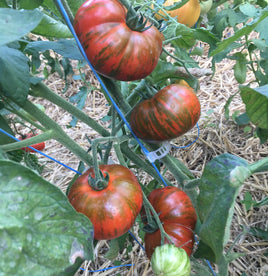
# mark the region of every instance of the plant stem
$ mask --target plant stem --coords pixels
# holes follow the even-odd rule
[[[47,140],[52,139],[54,135],[54,131],[52,130],[48,130],[45,132],[27,139],[21,140],[21,141],[8,144],[7,144],[0,146],[0,149],[7,152],[23,148],[24,147],[31,146],[31,145],[46,141]]]
[[[69,6],[67,1],[65,0],[61,0],[61,4],[62,4],[71,22],[73,25],[74,19],[74,17],[72,12]],[[60,13],[62,14],[61,9],[60,9],[58,4],[57,1],[53,0],[54,3],[57,7]]]
[[[144,193],[143,191],[143,202],[151,211],[156,222],[161,234],[161,245],[165,244],[164,243],[165,238],[166,238],[173,243],[173,242],[169,236],[165,231],[163,227],[162,222],[160,220],[158,215],[153,207]]]
[[[34,85],[31,86],[31,89],[30,94],[36,97],[40,97],[44,98],[57,105],[63,109],[67,111],[75,117],[77,118],[99,133],[100,135],[104,136],[108,136],[111,134],[110,133],[93,119],[91,118],[82,111],[48,88],[45,84],[41,83]]]
[[[254,163],[249,165],[249,168],[252,173],[263,172],[268,171],[268,157],[266,157]]]
[[[28,100],[27,99],[22,107],[22,108],[29,113],[34,117],[48,130],[53,130],[54,137],[53,138],[59,142],[73,153],[81,160],[87,164],[89,166],[91,166],[93,162],[92,158],[86,151],[70,138],[56,122],[50,118],[42,111],[32,103]]]

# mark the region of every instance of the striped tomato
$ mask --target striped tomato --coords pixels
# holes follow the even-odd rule
[[[96,190],[90,185],[92,181],[89,176],[95,179],[94,169],[90,168],[71,185],[68,195],[68,198],[70,202],[77,211],[86,215],[92,223],[94,228],[94,239],[101,240],[113,239],[122,235],[130,229],[141,209],[142,205],[143,197],[141,188],[134,174],[127,168],[121,165],[114,164],[112,165],[100,165],[99,168],[103,175],[108,177],[108,186],[101,190]]]
[[[147,22],[142,29],[137,30],[137,26],[132,26],[127,19],[127,12],[123,5],[116,0],[87,0],[79,8],[74,20],[74,28],[84,49],[89,60],[97,72],[103,75],[117,80],[126,81],[131,81],[141,79],[145,77],[151,73],[157,65],[162,49],[162,42],[164,38],[158,29],[154,26],[149,27],[151,23]]]
[[[148,195],[148,199],[157,213],[165,231],[169,236],[176,247],[180,247],[184,249],[189,256],[192,254],[194,243],[194,233],[197,217],[195,209],[190,199],[186,193],[178,188],[177,187],[167,186],[167,187],[155,189]],[[146,233],[144,238],[145,244],[145,250],[148,257],[150,259],[156,247],[161,245],[161,231],[157,228],[154,232]],[[146,225],[147,222],[145,213],[142,209],[142,217]],[[164,243],[171,243],[165,237]]]
[[[134,108],[131,114],[130,120],[130,124],[134,133],[140,138],[152,142],[159,142],[175,138],[189,131],[197,122],[200,116],[201,109],[199,101],[193,89],[179,84],[172,84],[159,91],[150,99],[143,101]]]

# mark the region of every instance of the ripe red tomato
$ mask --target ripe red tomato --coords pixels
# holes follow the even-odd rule
[[[108,173],[109,179],[107,187],[102,190],[94,190],[90,185],[88,181],[90,180],[89,175],[90,175],[94,178],[95,176],[93,168],[88,169],[84,174],[80,176],[70,188],[68,195],[68,198],[70,202],[77,211],[86,215],[92,223],[94,228],[94,239],[101,240],[113,239],[122,235],[130,229],[139,213],[142,206],[143,197],[141,188],[134,174],[127,168],[121,165],[114,164],[112,165],[100,165],[99,168],[105,177]]]
[[[156,66],[162,50],[162,42],[164,38],[157,28],[152,26],[144,31],[136,31],[131,29],[126,22],[127,11],[122,4],[116,0],[87,0],[79,8],[74,20],[74,28],[84,49],[89,60],[96,71],[103,75],[117,80],[126,81],[131,81],[144,78],[152,72]],[[149,21],[146,26],[150,25]]]
[[[167,187],[156,189],[149,194],[148,198],[155,210],[159,214],[159,218],[163,225],[164,229],[170,237],[176,246],[184,249],[190,257],[192,252],[194,243],[194,235],[193,231],[195,227],[197,216],[193,205],[190,199],[187,194],[183,191],[176,187],[167,186]],[[156,247],[161,245],[161,234],[159,228],[155,232],[151,233],[146,233],[144,237],[146,254],[150,259]],[[166,238],[164,243],[170,243]],[[144,212],[141,216],[144,217]]]
[[[34,144],[30,146],[40,151],[44,150],[45,146],[45,142],[41,142],[36,144]],[[23,150],[27,152],[35,152],[34,150],[28,147],[23,147],[25,148],[20,148]],[[26,139],[27,139],[36,135],[32,134],[31,132],[30,134],[28,134],[24,137],[19,139],[23,140]]]
[[[200,5],[199,0],[189,0],[186,4],[179,8],[174,10],[166,11],[171,17],[177,17],[177,21],[182,24],[189,26],[187,27],[192,27],[197,21],[200,15],[201,8]],[[166,6],[170,6],[175,4],[176,3],[180,1],[178,0],[166,0],[163,5]],[[159,13],[164,15],[164,14],[161,10]],[[159,16],[157,16],[157,18],[162,18]]]
[[[193,89],[179,84],[172,84],[159,91],[150,99],[143,101],[134,108],[131,114],[130,120],[130,124],[133,131],[139,138],[152,142],[159,142],[175,138],[189,131],[197,122],[200,116],[201,109],[199,101]]]

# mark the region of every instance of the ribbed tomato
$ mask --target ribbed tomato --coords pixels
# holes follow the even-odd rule
[[[200,109],[201,109],[199,101],[193,89],[179,84],[172,84],[157,92],[153,97],[142,102],[135,107],[131,113],[130,122],[131,127],[134,132],[139,138],[152,142],[159,142],[175,138],[189,131],[197,122],[200,116]]]
[[[94,228],[94,239],[101,240],[113,239],[122,235],[130,229],[140,211],[142,205],[143,197],[141,188],[134,174],[127,168],[121,165],[115,164],[110,165],[100,165],[99,169],[105,177],[108,173],[109,178],[107,187],[102,190],[94,190],[89,183],[89,175],[94,178],[95,176],[93,168],[89,168],[84,174],[80,176],[70,188],[68,195],[68,198],[70,202],[77,211],[86,215],[92,223]]]
[[[170,237],[176,246],[184,249],[190,257],[192,252],[194,243],[194,235],[193,230],[194,230],[197,218],[195,210],[193,205],[190,199],[187,194],[183,191],[176,187],[167,186],[167,187],[156,189],[149,194],[148,198],[155,210],[159,214],[159,218],[163,225],[165,231]],[[161,234],[159,228],[155,232],[151,233],[146,233],[144,238],[146,253],[149,259],[153,253],[155,248],[161,245]],[[170,243],[166,238],[164,243]],[[142,216],[144,218],[144,212]]]
[[[199,0],[189,0],[186,4],[179,8],[174,10],[166,11],[171,17],[177,17],[177,21],[182,24],[189,26],[187,27],[192,27],[197,21],[200,15],[201,10],[201,6],[200,5]],[[173,5],[178,2],[180,1],[178,0],[166,0],[163,5],[165,6],[169,6]],[[159,11],[159,13],[164,15],[163,11]],[[160,18],[159,16],[156,17]]]
[[[74,20],[74,28],[84,49],[89,60],[97,72],[103,75],[117,80],[126,81],[131,81],[141,79],[145,77],[151,73],[157,65],[162,49],[162,42],[164,38],[157,28],[153,26],[143,31],[137,31],[133,30],[127,25],[126,20],[127,12],[123,5],[116,0],[87,0],[79,8]],[[145,26],[146,28],[151,24],[148,22]]]

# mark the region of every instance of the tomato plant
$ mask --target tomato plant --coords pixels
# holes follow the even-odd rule
[[[70,188],[68,195],[68,198],[70,202],[77,211],[86,215],[92,223],[94,227],[94,238],[100,240],[113,239],[122,235],[130,229],[140,211],[142,204],[142,190],[134,174],[127,168],[121,165],[113,164],[115,165],[100,165],[99,168],[103,175],[108,177],[108,184],[104,189],[98,190],[92,187],[92,180],[95,176],[93,167],[88,169],[84,174],[80,176]]]
[[[197,218],[196,212],[192,203],[190,199],[187,194],[183,191],[176,187],[171,186],[167,186],[167,187],[155,189],[149,194],[148,199],[154,208],[157,213],[159,214],[159,218],[163,225],[165,231],[170,237],[175,246],[183,248],[187,253],[190,256],[192,252],[194,243],[194,235],[193,230],[194,230]],[[161,233],[159,229],[151,233],[147,232],[144,239],[145,241],[145,249],[147,255],[150,259],[156,247],[161,245]],[[165,243],[171,243],[165,237]]]
[[[74,25],[75,30],[84,48],[88,58],[96,70],[101,74],[117,80],[128,81],[142,79],[151,73],[157,65],[159,57],[162,51],[162,44],[163,36],[155,26],[151,26],[148,21],[141,30],[137,29],[131,25],[127,19],[127,11],[121,3],[116,0],[91,0],[85,2],[79,9],[75,16]]]
[[[156,276],[164,275],[167,276],[189,276],[191,271],[190,259],[185,250],[181,248],[179,248],[171,244],[164,244],[164,245],[156,247],[151,259],[152,269]]]
[[[200,5],[199,0],[189,0],[186,4],[179,8],[174,10],[166,11],[171,17],[176,17],[178,22],[182,24],[189,26],[187,27],[192,27],[197,21],[200,15],[201,8]],[[163,3],[164,7],[173,5],[181,1],[177,0],[168,0]],[[163,11],[159,11],[160,14],[164,15]],[[158,14],[157,17],[159,17]]]
[[[179,84],[172,84],[159,91],[150,99],[143,101],[134,108],[131,114],[130,123],[134,132],[139,138],[150,141],[158,142],[173,139],[189,131],[197,122],[200,116],[200,103],[193,89]]]
[[[45,142],[39,142],[41,143],[37,143],[30,146],[40,151],[44,150],[45,146]],[[20,139],[22,140],[30,138],[36,135],[32,134],[34,133],[30,133],[26,135],[21,137]],[[35,152],[34,150],[28,147],[25,147],[21,149],[25,151],[28,152]]]
[[[91,0],[42,1],[2,0],[0,4],[0,17],[3,21],[0,37],[0,177],[1,182],[0,220],[4,222],[1,241],[9,246],[0,260],[0,272],[5,275],[15,275],[19,266],[22,276],[30,271],[35,275],[74,275],[84,260],[90,261],[84,267],[84,275],[97,266],[105,266],[106,258],[115,259],[121,251],[129,253],[132,236],[127,233],[117,239],[106,242],[96,242],[96,249],[93,248],[93,227],[88,218],[73,208],[60,189],[69,181],[70,173],[59,175],[57,169],[39,170],[40,176],[36,174],[37,155],[23,153],[20,149],[48,140],[56,141],[59,152],[50,147],[45,156],[72,164],[80,163],[77,169],[69,167],[74,173],[72,184],[86,166],[95,168],[90,177],[82,176],[85,184],[79,191],[82,212],[86,210],[92,199],[100,205],[108,202],[108,196],[116,196],[112,203],[101,208],[94,206],[89,210],[97,234],[106,232],[108,239],[123,233],[132,225],[141,205],[141,191],[135,184],[130,190],[125,187],[119,191],[110,185],[98,181],[98,163],[107,164],[110,157],[126,167],[133,168],[140,178],[145,192],[165,184],[182,186],[193,199],[200,220],[195,230],[199,243],[191,259],[192,271],[198,275],[212,275],[204,260],[212,261],[219,275],[227,276],[229,260],[246,253],[230,241],[239,242],[230,228],[237,198],[244,180],[252,174],[257,173],[256,179],[268,170],[267,148],[257,146],[256,133],[263,144],[268,139],[267,104],[267,37],[265,32],[267,24],[267,0],[252,0],[214,1],[211,9],[206,16],[200,18],[196,28],[189,28],[167,15],[160,29],[153,27],[161,25],[152,14],[161,9],[162,0],[132,1],[133,9],[126,0],[120,0],[121,4],[113,0]],[[147,143],[149,141],[160,142],[156,139],[173,139],[174,131],[178,136],[177,124],[167,120],[168,111],[178,104],[186,104],[187,109],[200,114],[200,106],[194,94],[194,100],[187,102],[188,96],[181,101],[169,95],[173,102],[161,99],[161,115],[153,108],[146,119],[143,115],[143,110],[133,111],[142,133],[147,133],[149,128],[144,121],[151,123],[153,113],[158,114],[157,131],[144,139],[146,143],[135,140],[127,128],[132,110],[142,99],[147,98],[145,88],[157,87],[161,89],[179,79],[189,80],[190,86],[198,87],[198,78],[201,85],[200,97],[209,99],[206,108],[222,107],[229,92],[233,94],[225,106],[225,118],[235,118],[228,111],[231,100],[239,91],[246,110],[236,121],[244,124],[246,118],[256,130],[254,134],[254,150],[261,154],[241,154],[246,160],[231,154],[220,154],[222,149],[225,153],[229,137],[235,137],[239,132],[233,133],[232,123],[227,123],[232,129],[223,135],[226,120],[221,116],[212,116],[218,128],[213,127],[212,134],[218,135],[212,144],[220,143],[215,151],[207,150],[211,129],[200,122],[204,135],[196,146],[185,151],[183,160],[174,155],[175,149],[153,164],[146,159],[148,151],[161,149],[160,145]],[[193,239],[193,226],[184,226],[183,222],[176,219],[178,203],[157,207],[158,201],[163,202],[160,195],[154,204],[158,209],[159,217],[148,203],[147,209],[148,218],[151,211],[159,228],[153,228],[153,233],[146,233],[146,250],[158,246],[167,232],[176,246],[183,248],[191,255]],[[105,86],[96,84],[95,77],[89,69],[74,38],[70,22],[74,22],[77,32],[90,60],[99,73]],[[207,76],[224,72],[220,68],[229,68],[233,64],[234,77],[241,86],[235,85],[225,93],[226,77],[220,85]],[[88,102],[89,94],[93,105],[101,103],[109,107],[107,114],[99,113],[97,119],[89,109]],[[26,134],[25,127],[39,134],[30,140],[16,141],[14,136],[20,131]],[[187,10],[176,19],[182,20],[187,15],[186,25],[192,26],[199,11],[198,7],[189,15]],[[183,132],[190,129],[196,117],[191,113],[186,125],[184,113],[179,116]],[[109,253],[95,263],[93,253],[99,250],[103,253],[108,249]],[[139,266],[144,264],[132,249],[130,260]],[[186,1],[175,1],[173,6],[163,9],[170,13]],[[225,58],[232,61],[227,67],[216,66]],[[45,113],[35,105],[39,102],[48,107]],[[76,139],[81,133],[81,140],[90,132],[90,138],[81,142]],[[115,182],[115,173],[103,173]],[[116,179],[116,183],[125,181],[124,174]],[[219,89],[215,91],[211,90],[210,81]],[[54,85],[53,80],[60,78],[60,85]],[[60,3],[64,6],[69,18],[66,18]],[[140,231],[138,223],[134,229],[137,235]],[[117,210],[122,218],[110,213]],[[190,0],[180,10],[195,2]],[[249,231],[247,226],[238,235]],[[116,80],[136,80],[132,82],[121,82]],[[84,13],[77,12],[81,4]],[[227,151],[233,151],[237,141]],[[150,219],[146,226],[155,225]],[[133,14],[141,12],[143,16],[137,17]],[[165,209],[174,217],[169,219]],[[256,263],[264,263],[261,256]],[[254,274],[263,272],[261,267],[255,268],[260,270]],[[205,23],[206,29],[198,28]],[[117,106],[109,99],[111,95]],[[242,135],[243,143],[248,138]],[[104,185],[103,190],[96,182]],[[147,176],[153,179],[149,184]],[[153,4],[158,10],[152,9]]]

